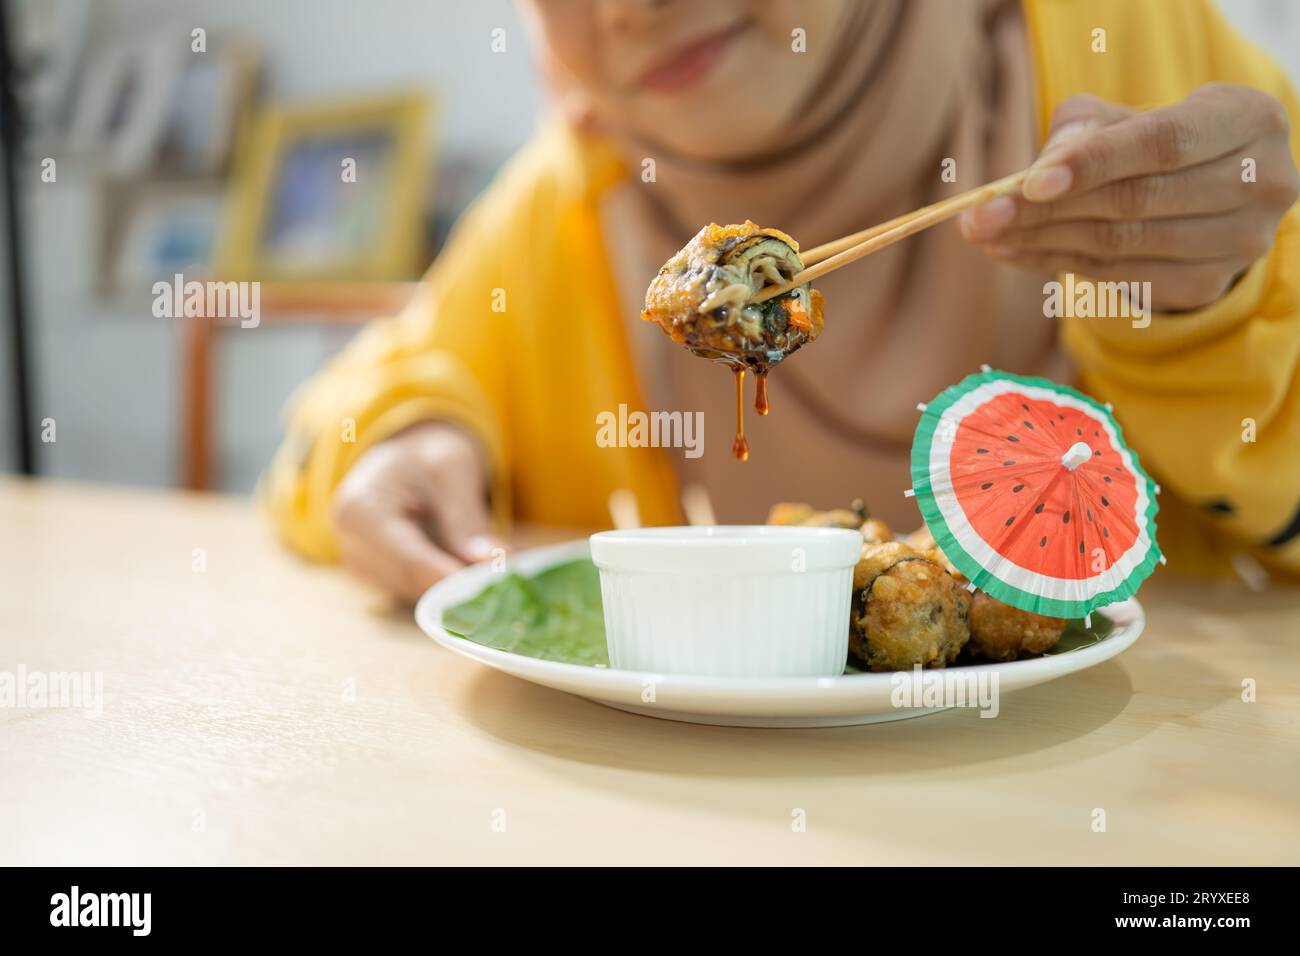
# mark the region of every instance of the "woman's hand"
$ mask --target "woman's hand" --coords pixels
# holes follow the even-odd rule
[[[487,559],[498,545],[489,534],[490,520],[485,496],[486,468],[476,443],[461,429],[444,423],[426,423],[411,428],[363,452],[335,491],[332,518],[344,566],[358,577],[413,603],[429,586],[468,563]]]
[[[1180,103],[1143,113],[1086,95],[1064,101],[1054,113],[1051,134],[1023,187],[1023,196],[998,198],[962,215],[962,234],[996,258],[1026,269],[1055,273],[1072,272],[1099,281],[1151,281],[1152,311],[1187,311],[1208,305],[1222,296],[1245,270],[1271,248],[1278,222],[1297,197],[1297,171],[1290,152],[1287,114],[1278,99],[1249,87],[1216,83],[1201,87]]]

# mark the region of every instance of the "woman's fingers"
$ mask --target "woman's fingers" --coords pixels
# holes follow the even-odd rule
[[[352,466],[335,492],[332,517],[343,564],[358,576],[409,601],[415,601],[431,584],[460,569],[464,563],[488,558],[496,544],[486,535],[488,524],[483,457],[473,439],[458,428],[444,423],[425,423],[413,427],[366,450]]]
[[[429,513],[436,528],[438,540],[448,551],[468,564],[488,560],[501,544],[491,533],[491,518],[481,483],[475,482],[458,482],[430,488]]]
[[[1054,165],[1055,158],[1068,155],[1072,145],[1089,138],[1099,129],[1118,124],[1137,112],[1131,108],[1111,103],[1089,94],[1079,94],[1065,100],[1054,110],[1048,135],[1038,158],[1032,166],[1030,176],[1039,176],[1040,188],[1056,189],[1057,179],[1068,185],[1068,169]]]
[[[1074,273],[1100,282],[1150,282],[1151,296],[1142,306],[1145,310],[1158,313],[1193,310],[1220,298],[1243,268],[1239,261],[1226,259],[1201,263],[1200,268],[1189,269],[1186,263],[1156,259],[1129,259],[1115,260],[1072,252],[989,249],[991,255],[1019,268],[1050,274]]]
[[[1039,158],[1055,154],[1065,145],[1102,127],[1112,125],[1136,114],[1136,110],[1130,107],[1109,102],[1089,94],[1078,94],[1061,102],[1053,112],[1049,130]]]
[[[1150,281],[1150,309],[1156,312],[1197,309],[1217,300],[1249,265],[1267,253],[1275,239],[1278,221],[1297,195],[1297,172],[1290,151],[1286,113],[1279,100],[1255,89],[1212,83],[1169,107],[1121,116],[1092,98],[1070,99],[1053,115],[1056,135],[1035,162],[1018,197],[1001,197],[963,215],[960,225],[964,236],[1007,264],[1042,272],[1071,272],[1102,281]]]
[[[419,495],[419,506],[438,542],[444,549],[467,564],[488,559],[500,544],[490,533],[491,519],[486,491],[488,483],[485,457],[475,440],[469,434],[454,426],[441,424],[414,429],[402,439],[417,469],[412,487]]]
[[[1048,251],[1080,254],[1108,260],[1139,259],[1161,259],[1198,262],[1229,258],[1251,261],[1265,254],[1271,246],[1273,230],[1245,210],[1230,214],[1169,219],[1140,219],[1118,220],[1088,219],[1051,223],[1003,231],[993,243],[1003,255],[1020,251]]]
[[[341,564],[362,579],[409,602],[414,602],[433,584],[463,567],[462,562],[435,546],[418,522],[410,515],[374,509],[360,509],[344,513],[337,522]]]
[[[1024,198],[1038,203],[1081,194],[1111,182],[1185,168],[1217,159],[1254,141],[1262,129],[1270,129],[1286,119],[1278,100],[1254,89],[1212,83],[1173,105],[1132,116],[1074,140],[1034,162],[1023,188]]]
[[[1085,220],[1109,220],[1114,221],[1187,217],[1229,212],[1251,200],[1256,183],[1243,182],[1239,163],[1231,157],[1183,170],[1122,180],[1079,195],[1048,203],[1034,203],[1019,197],[1001,197],[965,213],[960,223],[964,237],[976,241],[989,240],[1010,229],[1018,229],[1054,222]]]

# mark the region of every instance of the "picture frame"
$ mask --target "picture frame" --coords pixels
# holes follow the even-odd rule
[[[412,93],[362,100],[270,106],[253,118],[241,143],[216,271],[229,278],[290,281],[329,279],[379,280],[411,278],[421,265],[424,205],[431,178],[426,132],[432,105],[425,95]]]
[[[129,178],[144,173],[152,164],[171,109],[175,78],[180,68],[183,48],[162,32],[110,41],[87,68],[69,125],[67,144],[74,155],[94,156],[97,165],[109,178]]]
[[[116,201],[120,207],[118,233],[107,246],[112,251],[101,267],[106,278],[104,291],[121,296],[141,295],[160,279],[168,280],[176,273],[199,276],[209,273],[217,249],[225,204],[225,193],[222,181],[209,179],[166,182],[116,189]]]
[[[190,52],[176,65],[167,115],[158,141],[157,160],[159,168],[167,175],[186,177],[208,177],[222,174],[225,170],[237,136],[255,95],[261,66],[261,50],[248,36],[217,34],[209,37],[205,52]]]

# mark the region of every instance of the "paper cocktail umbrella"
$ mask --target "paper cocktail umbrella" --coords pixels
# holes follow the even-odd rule
[[[1108,408],[1076,390],[1046,380],[988,370],[948,388],[923,408],[912,446],[911,472],[915,497],[934,538],[948,559],[979,589],[1014,607],[1054,617],[1076,618],[1132,595],[1162,558],[1156,542],[1157,489],[1124,442],[1121,429]]]

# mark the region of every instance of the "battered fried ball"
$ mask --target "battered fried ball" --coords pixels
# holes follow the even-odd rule
[[[892,541],[894,537],[891,530],[881,519],[869,518],[862,522],[860,529],[866,543],[882,543]]]
[[[799,526],[817,513],[810,505],[805,503],[779,502],[771,507],[766,524],[780,526]]]
[[[793,523],[801,526],[835,528],[857,530],[862,523],[862,517],[852,511],[841,509],[835,509],[824,512],[813,512],[807,515],[803,519]],[[780,523],[774,521],[768,523]]]
[[[997,661],[1012,661],[1023,657],[1044,653],[1056,645],[1060,639],[1067,622],[1062,619],[1047,617],[1012,607],[981,591],[975,593],[970,610],[970,650],[980,656]]]
[[[817,511],[807,504],[785,502],[774,505],[770,510],[767,520],[768,525],[831,527],[861,531],[866,542],[882,542],[893,540],[893,533],[884,522],[878,519],[866,517],[866,509],[860,499],[854,501],[850,509],[833,509],[829,511]]]
[[[959,583],[965,585],[967,581],[966,577],[951,563],[938,546],[932,534],[927,526],[923,525],[903,538],[912,548],[928,557],[943,567]]]
[[[938,669],[953,661],[970,638],[969,616],[971,595],[938,564],[899,541],[864,544],[862,557],[854,571],[854,604],[850,627],[850,652],[874,671],[909,670],[916,665]]]
[[[936,542],[927,525],[923,525],[903,536],[902,540],[915,550],[923,552],[936,547]]]

